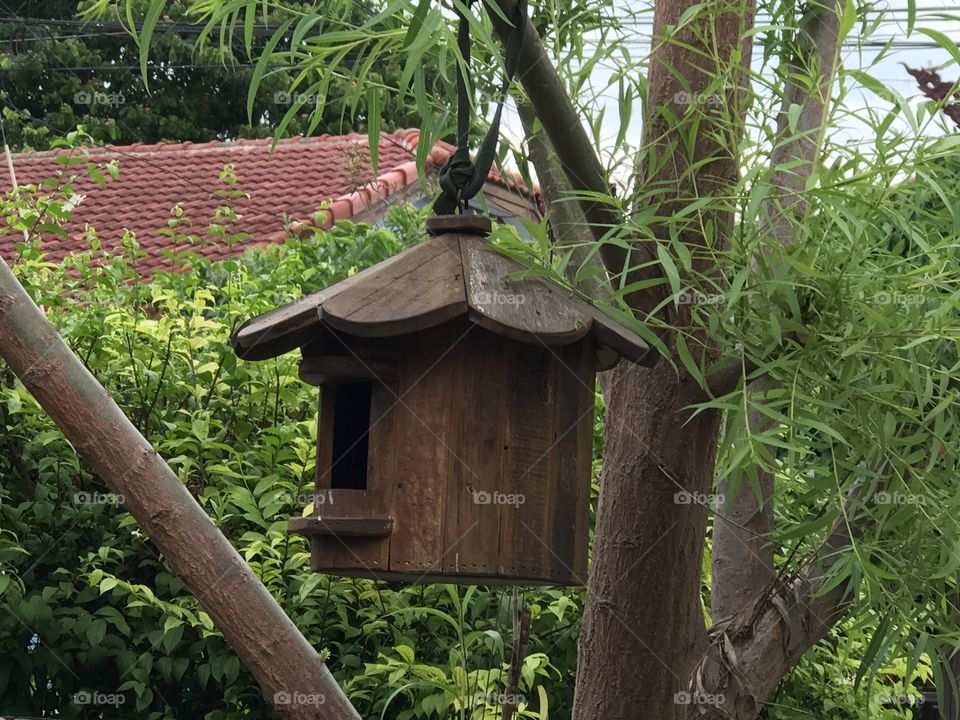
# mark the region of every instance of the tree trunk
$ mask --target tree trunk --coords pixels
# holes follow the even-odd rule
[[[763,468],[757,468],[756,488],[743,476],[735,493],[730,482],[725,480],[718,489],[718,504],[713,526],[711,613],[714,622],[730,618],[757,600],[759,594],[775,581],[774,550],[770,535],[773,528],[773,504],[774,478],[772,473]],[[747,419],[751,433],[768,430],[772,424],[769,418],[758,411],[751,411]],[[750,393],[760,395],[769,384],[768,378],[761,378],[750,385]]]
[[[687,706],[686,720],[754,720],[780,682],[808,649],[825,636],[832,626],[846,613],[850,599],[847,584],[842,583],[823,594],[820,589],[830,567],[850,546],[850,527],[862,526],[862,503],[858,503],[862,486],[858,483],[851,492],[844,511],[834,523],[818,555],[807,569],[773,587],[727,621],[716,624],[711,628],[709,647],[693,674],[690,696],[695,700]]]
[[[718,415],[706,412],[691,420],[682,391],[685,376],[664,362],[651,369],[621,365],[608,374],[605,454],[587,602],[579,647],[578,673],[574,705],[574,720],[627,720],[638,717],[665,720],[682,717],[690,674],[707,648],[700,589],[705,531],[718,435]],[[656,3],[648,102],[640,182],[648,202],[658,206],[658,216],[668,217],[696,197],[721,196],[737,178],[735,155],[742,127],[744,69],[749,65],[750,43],[743,40],[754,16],[752,2],[707,6],[673,38],[663,35],[696,0],[668,0]],[[666,224],[654,230],[659,239],[675,236],[692,248],[706,244],[701,228],[712,222],[717,234],[711,241],[721,248],[733,219],[725,209],[711,209],[696,223],[672,228]],[[708,98],[702,94],[719,75],[730,79],[721,95]],[[680,306],[670,321],[677,328],[689,323],[689,307]],[[682,119],[680,130],[655,109],[666,106]],[[697,140],[689,153],[677,136],[684,132],[696,132]],[[639,310],[648,313],[661,297],[640,299]],[[708,361],[714,353],[700,339],[698,354]],[[700,259],[698,270],[709,271]]]
[[[707,646],[700,597],[700,581],[707,508],[697,502],[677,502],[684,490],[693,498],[710,491],[716,444],[717,416],[707,413],[685,426],[686,414],[678,412],[675,401],[677,382],[674,372],[665,362],[651,369],[621,364],[607,375],[607,425],[603,474],[587,600],[580,641],[574,716],[578,720],[631,720],[635,718],[677,719],[681,706],[675,703],[676,694],[687,686],[689,673]]]
[[[292,720],[324,719],[343,720],[359,718],[316,652],[177,477],[70,349],[18,282],[8,266],[0,258],[0,354],[80,454],[121,500],[163,555],[168,564],[194,594],[283,717]]]

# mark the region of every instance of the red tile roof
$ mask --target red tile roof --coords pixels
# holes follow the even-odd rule
[[[379,200],[418,182],[415,155],[419,137],[418,130],[400,130],[380,136],[378,176],[373,177],[367,134],[291,138],[279,141],[271,154],[272,140],[115,146],[89,149],[85,160],[98,163],[117,162],[121,175],[104,187],[95,183],[80,167],[74,189],[83,199],[64,228],[70,237],[44,236],[43,249],[49,261],[58,262],[68,255],[87,249],[85,226],[94,227],[105,251],[114,251],[125,229],[133,231],[146,256],[139,264],[141,271],[170,265],[160,252],[173,246],[170,236],[159,234],[171,218],[171,209],[179,203],[193,225],[183,230],[205,239],[217,207],[226,204],[225,198],[213,194],[216,189],[228,189],[218,179],[225,165],[233,164],[238,187],[250,197],[237,199],[232,207],[242,217],[229,226],[228,233],[246,232],[250,237],[230,247],[212,240],[193,250],[214,260],[241,253],[251,246],[280,241],[287,236],[284,219],[327,228],[335,221],[351,218]],[[56,158],[66,150],[14,154],[13,159],[18,185],[34,184],[57,173]],[[435,170],[444,164],[454,148],[440,141],[427,156],[427,170]],[[10,262],[19,235],[0,235],[0,255]],[[491,171],[491,180],[529,196],[527,189]],[[0,192],[12,188],[6,168],[0,168]],[[315,216],[326,201],[326,214],[315,223]]]

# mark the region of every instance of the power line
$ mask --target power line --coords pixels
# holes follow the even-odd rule
[[[217,68],[227,70],[233,67],[240,68],[250,68],[255,67],[256,63],[233,63],[226,65],[218,63],[202,64],[157,64],[149,63],[148,69],[157,70],[180,69],[208,69]],[[140,65],[108,65],[86,66],[52,66],[44,65],[40,70],[47,71],[54,71],[58,70],[67,71],[115,71],[140,72]],[[300,66],[293,64],[270,64],[267,69],[294,68]],[[18,69],[13,67],[7,68],[0,67],[0,71],[14,72]]]
[[[11,12],[9,15],[0,15],[0,23],[14,23],[20,26],[35,26],[87,30],[95,28],[128,35],[132,29],[119,21],[101,20],[77,20],[29,17],[23,17]],[[219,34],[224,30],[222,26],[211,26],[181,21],[167,21],[154,24],[154,31],[199,35],[204,32]],[[908,8],[870,8],[863,14],[885,16],[897,20],[911,17]],[[252,34],[259,38],[271,38],[283,25],[254,24]],[[956,8],[930,6],[915,8],[913,12],[914,16],[920,16],[926,14],[948,14]],[[756,22],[766,22],[774,20],[773,16],[766,14],[757,14],[755,18]],[[232,34],[241,34],[245,29],[232,26],[227,30]],[[291,28],[285,32],[285,36],[291,36],[295,30]],[[132,28],[139,32],[143,27],[135,23]]]
[[[37,26],[86,30],[92,27],[114,31],[120,31],[126,34],[130,33],[131,28],[117,21],[92,20],[67,20],[44,18],[21,17],[15,14],[0,15],[0,23],[12,23],[25,26]],[[201,34],[206,28],[200,24],[173,21],[157,23],[154,27],[154,31],[172,32],[179,34]],[[254,25],[253,36],[260,38],[271,38],[281,25]],[[208,31],[215,34],[221,34],[221,27],[214,26]],[[233,35],[243,33],[243,28],[232,28]],[[133,29],[138,32],[143,28],[134,24]],[[293,30],[289,29],[285,35],[292,35]]]

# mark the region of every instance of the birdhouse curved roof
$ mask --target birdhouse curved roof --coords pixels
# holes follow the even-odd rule
[[[597,350],[597,364],[602,370],[613,366],[622,357],[645,364],[654,362],[648,346],[641,338],[562,286],[543,278],[520,274],[529,269],[492,249],[483,239],[484,218],[435,218],[433,237],[387,260],[316,293],[247,321],[234,334],[230,342],[239,357],[253,361],[280,356],[314,339],[325,327],[342,334],[371,338],[393,337],[424,330],[463,315],[490,331],[519,341],[549,345],[567,345],[592,334]]]

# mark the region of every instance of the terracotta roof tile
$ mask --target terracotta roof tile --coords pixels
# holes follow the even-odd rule
[[[143,271],[171,266],[161,251],[174,247],[174,240],[158,232],[168,226],[172,208],[179,203],[192,224],[181,226],[180,231],[195,234],[204,245],[192,249],[214,260],[241,253],[252,246],[284,239],[284,218],[310,225],[323,204],[329,204],[323,226],[346,219],[417,181],[415,155],[420,132],[406,129],[381,136],[378,177],[371,170],[367,134],[282,139],[272,148],[272,139],[148,144],[100,147],[88,150],[87,160],[96,163],[118,162],[120,177],[100,187],[79,168],[74,190],[85,198],[73,212],[72,220],[65,228],[70,238],[44,237],[44,250],[49,261],[60,262],[68,254],[86,250],[85,225],[93,225],[106,251],[116,250],[126,228],[133,232],[146,256],[139,264]],[[228,201],[213,191],[230,189],[218,180],[226,164],[233,164],[238,188],[249,195],[232,202],[241,219],[229,226],[228,233],[247,232],[249,238],[228,248],[207,234],[208,225],[215,220],[215,209]],[[13,159],[19,185],[34,184],[57,173],[55,159],[67,150],[15,154]],[[433,147],[427,159],[428,170],[437,170],[455,149],[442,141]],[[10,262],[18,236],[4,235],[0,237],[0,255]],[[491,179],[526,193],[526,189],[491,172]],[[0,171],[0,192],[11,189],[8,173]]]

